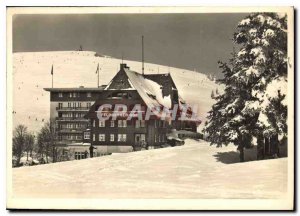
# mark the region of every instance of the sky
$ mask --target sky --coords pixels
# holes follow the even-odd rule
[[[141,41],[141,36],[144,35],[144,52],[145,62],[158,64],[198,71],[207,74],[214,74],[219,78],[221,73],[217,63],[219,60],[223,61],[227,61],[233,49],[234,45],[232,40],[233,34],[239,21],[243,19],[248,14],[241,14],[226,13],[222,14],[93,14],[61,15],[57,14],[53,15],[15,15],[13,18],[13,52],[59,51],[72,50],[78,50],[81,44],[83,50],[92,51],[117,58],[122,58],[130,60],[141,61],[142,48]]]

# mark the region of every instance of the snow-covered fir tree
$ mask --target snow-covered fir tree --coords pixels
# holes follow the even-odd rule
[[[204,130],[208,134],[208,138],[211,143],[218,146],[227,145],[230,143],[237,145],[240,152],[240,160],[244,162],[244,148],[248,148],[252,146],[253,137],[257,138],[258,150],[258,158],[263,158],[265,151],[264,142],[272,144],[271,153],[278,156],[278,135],[286,136],[287,130],[287,100],[286,96],[287,86],[287,17],[272,13],[256,13],[250,15],[241,21],[237,27],[237,31],[234,35],[234,41],[240,48],[239,53],[234,52],[228,64],[220,62],[220,67],[224,75],[223,79],[219,80],[225,87],[224,93],[216,97],[216,102],[209,114],[209,121]]]

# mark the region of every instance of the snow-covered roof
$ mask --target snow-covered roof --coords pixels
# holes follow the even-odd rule
[[[89,88],[83,87],[81,87],[77,88],[79,87],[69,88],[44,88],[45,91],[54,92],[68,92],[72,91],[77,92],[86,92],[95,91],[99,92],[98,91],[102,92],[103,91],[105,87],[104,86],[100,86],[97,88],[93,88],[87,87]]]
[[[130,70],[125,69],[125,72],[128,77],[128,79],[133,88],[137,90],[139,94],[147,105],[148,107],[152,107],[163,106],[170,109],[172,104],[171,97],[171,95],[165,96],[163,96],[162,90],[163,86],[156,82],[150,79],[146,76]],[[165,76],[169,76],[167,73]]]
[[[177,101],[171,101],[173,100],[171,91],[177,90],[177,88],[170,74],[171,73],[159,74],[141,74],[137,72],[130,70],[125,64],[121,65],[121,70],[117,73],[125,73],[123,74],[117,74],[109,83],[104,90],[135,90],[140,96],[147,107],[155,109],[156,108],[160,108],[160,111],[154,112],[157,117],[163,116],[162,108],[165,108],[169,110],[172,109],[172,102],[178,103],[179,107],[179,111],[182,111],[188,104],[178,95]],[[196,121],[200,123],[202,121],[197,118],[192,118],[193,112],[189,107],[187,111],[186,121]],[[113,85],[119,80],[115,78],[119,75],[123,78],[121,78],[126,84],[123,88],[118,85]],[[87,118],[90,114],[95,115],[95,109],[97,102],[92,105],[89,112],[86,116]],[[125,82],[128,81],[128,83]]]

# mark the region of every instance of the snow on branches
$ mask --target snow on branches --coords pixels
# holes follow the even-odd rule
[[[224,63],[219,64],[225,77],[220,81],[226,86],[224,93],[217,98],[216,104],[209,113],[208,117],[209,121],[204,130],[208,135],[208,139],[211,143],[219,145],[233,143],[240,149],[249,146],[254,137],[256,139],[259,134],[268,135],[276,133],[281,134],[286,132],[287,100],[286,96],[287,92],[287,23],[286,16],[280,16],[274,13],[255,13],[250,15],[237,24],[237,31],[234,35],[234,42],[241,47],[237,53],[233,53],[228,64]]]

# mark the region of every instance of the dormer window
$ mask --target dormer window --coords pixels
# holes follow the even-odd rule
[[[91,95],[92,97],[91,92],[87,92],[87,97],[91,97]]]
[[[108,99],[130,99],[132,98],[131,94],[130,94],[127,92],[114,92],[108,96]]]

